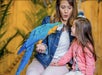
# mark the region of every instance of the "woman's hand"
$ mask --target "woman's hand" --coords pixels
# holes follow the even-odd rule
[[[43,43],[41,44],[37,44],[36,47],[36,51],[40,53],[45,53],[46,48],[44,44]]]

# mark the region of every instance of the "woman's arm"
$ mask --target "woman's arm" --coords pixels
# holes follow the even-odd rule
[[[46,16],[42,21],[41,25],[42,23],[42,25],[45,24],[50,23],[50,16]],[[48,43],[48,37],[44,39],[43,42],[43,43],[47,45]]]
[[[42,25],[45,24],[50,23],[50,16],[46,16],[42,21],[41,25],[42,23]]]
[[[48,53],[48,49],[47,51],[48,47],[48,37],[43,40],[42,44],[37,44],[36,47],[36,51],[40,53],[46,53],[44,54]],[[46,24],[50,22],[50,16],[48,16],[46,17],[42,20],[41,26],[42,25]]]

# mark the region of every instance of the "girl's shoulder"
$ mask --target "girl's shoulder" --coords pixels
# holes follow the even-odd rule
[[[71,45],[73,45],[78,44],[76,39],[75,37],[71,43]]]

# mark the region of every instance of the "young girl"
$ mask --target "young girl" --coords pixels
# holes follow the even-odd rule
[[[54,62],[50,64],[53,65],[63,65],[67,63],[68,62],[73,58],[73,65],[72,67],[73,71],[79,71],[83,74],[80,75],[94,75],[95,67],[95,63],[96,57],[94,47],[94,43],[92,35],[91,25],[88,19],[84,17],[79,17],[75,19],[73,23],[73,25],[71,29],[72,33],[70,34],[76,37],[75,38],[72,43],[69,49],[65,55],[57,62]],[[72,75],[71,73],[72,71],[66,74],[67,75]]]

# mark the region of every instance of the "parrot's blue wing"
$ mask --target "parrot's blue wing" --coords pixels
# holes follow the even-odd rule
[[[29,37],[24,43],[19,50],[17,54],[19,54],[23,51],[28,47],[34,43],[34,42],[39,40],[40,38],[44,37],[47,33],[49,28],[46,27],[45,29],[45,25],[41,25],[43,26],[38,26],[38,27],[32,30],[32,32],[31,32]],[[46,29],[45,31],[43,30]]]
[[[35,32],[37,31],[34,29],[34,30],[32,30],[32,32],[30,34],[29,38],[24,43],[21,47],[17,53],[17,54],[20,54],[23,51],[27,49],[27,46],[30,46],[31,44],[30,44],[33,41],[34,44],[35,40],[37,40],[37,38],[36,38],[37,36],[35,36]],[[35,39],[35,40],[32,40]],[[30,45],[29,45],[30,44]]]
[[[46,37],[49,30],[49,28],[50,30],[52,26],[53,28],[53,26],[58,24],[59,23],[54,23],[52,24],[47,24],[39,26],[32,30],[32,32],[31,32],[29,37],[24,43],[20,49],[17,54],[19,54],[24,50],[35,42],[36,39],[37,41],[41,39],[44,39]]]
[[[28,62],[33,52],[34,46],[33,44],[31,47],[30,45],[29,49],[28,47],[22,59],[18,69],[17,70],[16,75],[20,75],[20,73],[24,68]]]

